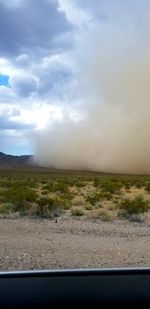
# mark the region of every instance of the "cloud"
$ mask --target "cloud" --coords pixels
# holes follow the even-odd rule
[[[63,54],[72,47],[72,32],[73,26],[67,19],[66,15],[60,8],[57,0],[0,0],[0,75],[8,77],[8,85],[0,85],[0,117],[1,135],[3,137],[3,145],[8,143],[4,143],[4,138],[9,137],[9,143],[6,148],[8,149],[10,143],[10,139],[14,137],[17,152],[17,140],[19,148],[21,144],[18,139],[23,139],[27,140],[25,132],[30,130],[31,134],[33,129],[43,128],[48,121],[54,122],[52,119],[59,118],[61,114],[58,101],[62,98],[64,86],[68,81],[71,76],[70,69],[63,59]],[[16,109],[16,115],[11,112]],[[54,104],[58,105],[55,108]]]
[[[4,117],[0,117],[0,130],[20,130],[33,129],[34,126],[30,124],[20,123],[18,123],[9,119],[5,119],[5,117],[3,118]]]
[[[0,130],[13,130],[17,131],[22,130],[32,129],[36,126],[35,125],[28,123],[24,121],[24,122],[19,121],[19,119],[21,112],[19,109],[15,108],[10,108],[5,106],[0,112]]]
[[[63,61],[60,57],[53,57],[52,62],[50,58],[49,60],[45,60],[43,64],[38,70],[39,72],[39,78],[38,95],[40,96],[58,98],[62,97],[64,93],[64,88],[67,83],[67,86],[69,82],[72,78],[72,71],[70,67],[65,63]]]
[[[27,97],[31,94],[36,91],[37,87],[37,79],[32,76],[25,74],[17,74],[15,75],[11,75],[10,79],[9,77],[9,82],[10,86],[14,92],[18,95],[22,97]]]
[[[83,1],[78,2],[79,1],[59,0],[58,1],[61,8],[64,12],[66,16],[70,23],[74,25],[75,27],[79,28],[86,24],[91,19],[91,15],[89,11],[87,10],[86,9],[86,1],[84,5],[83,6]],[[82,4],[80,3],[82,2]],[[80,5],[81,4],[81,7]]]
[[[62,90],[58,93],[58,89],[63,89],[68,80],[71,76],[70,68],[60,61],[55,61],[54,57],[61,59],[61,56],[66,50],[71,48],[72,37],[68,34],[72,32],[72,26],[67,19],[65,14],[59,7],[58,1],[54,0],[30,0],[21,0],[23,1],[12,0],[12,2],[0,0],[0,33],[1,37],[0,44],[0,74],[8,76],[10,89],[1,88],[2,97],[0,99],[0,103],[11,102],[12,97],[16,99],[16,105],[19,101],[22,104],[26,103],[25,99],[34,94],[38,102],[40,98],[47,98],[50,103],[58,95],[58,97],[62,96]]]
[[[0,38],[1,36],[0,45],[0,55],[4,57],[11,57],[18,56],[22,54],[28,53],[35,56],[42,54],[51,49],[58,47],[62,48],[62,46],[56,46],[55,42],[55,38],[71,30],[71,27],[64,14],[58,9],[58,5],[57,1],[49,0],[23,0],[20,2],[12,2],[11,7],[7,2],[0,0]]]
[[[9,102],[10,105],[14,102],[16,101],[16,97],[14,93],[11,88],[4,86],[0,86],[0,106],[5,103],[6,105]]]

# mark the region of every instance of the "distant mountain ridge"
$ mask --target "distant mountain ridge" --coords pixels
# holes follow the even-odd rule
[[[33,156],[31,155],[22,155],[18,156],[2,153],[4,152],[0,152],[0,166],[1,170],[2,168],[6,169],[13,168],[21,168],[30,167],[34,165],[35,165],[33,160]]]

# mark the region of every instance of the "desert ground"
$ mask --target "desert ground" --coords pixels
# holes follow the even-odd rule
[[[141,267],[150,266],[150,228],[149,224],[117,220],[114,222],[102,222],[98,219],[74,218],[65,215],[55,219],[51,220],[35,218],[0,218],[0,271],[5,271],[43,269],[88,268],[115,267]]]

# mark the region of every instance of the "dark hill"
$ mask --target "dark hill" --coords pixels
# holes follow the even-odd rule
[[[33,162],[33,156],[31,155],[26,155],[16,156],[8,154],[6,154],[2,152],[0,152],[0,168],[8,169],[15,168],[21,168],[30,167],[34,165]]]

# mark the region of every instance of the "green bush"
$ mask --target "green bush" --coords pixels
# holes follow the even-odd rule
[[[120,188],[121,190],[122,184],[118,181],[116,180],[118,179],[109,179],[111,180],[106,180],[101,182],[100,187],[101,187],[103,192],[106,192],[112,194],[119,194],[120,192]]]
[[[108,192],[104,192],[102,191],[100,192],[92,193],[87,196],[86,198],[86,202],[87,202],[93,205],[96,205],[96,203],[104,200],[110,200],[112,199],[112,195]]]
[[[76,181],[75,184],[75,186],[80,188],[81,186],[81,188],[86,186],[86,183],[83,181]]]
[[[124,187],[126,190],[130,190],[131,186],[131,184],[127,183],[125,183]]]
[[[61,208],[64,210],[69,210],[71,207],[72,206],[70,202],[63,200],[61,202]]]
[[[87,204],[83,207],[87,210],[92,210],[93,208],[94,207],[90,204]]]
[[[82,208],[78,207],[72,207],[71,210],[71,215],[74,216],[83,216],[84,214],[84,212]]]
[[[43,197],[37,200],[38,208],[37,214],[44,217],[48,218],[60,215],[62,207],[63,202],[62,201],[59,197],[55,196],[51,196],[49,197]]]
[[[150,202],[146,200],[143,199],[143,197],[137,197],[133,200],[127,199],[122,200],[119,205],[119,208],[123,210],[125,210],[123,211],[127,214],[133,215],[131,214],[137,214],[147,212],[150,208]]]
[[[96,188],[100,185],[100,178],[99,177],[95,177],[93,184]]]
[[[99,198],[101,201],[106,200],[111,200],[113,197],[111,193],[110,192],[102,191],[99,193]]]
[[[5,203],[0,205],[0,213],[3,214],[8,214],[13,212],[13,204],[9,202]]]
[[[65,183],[67,182],[63,179],[59,179],[57,180],[48,182],[45,186],[43,186],[44,189],[49,190],[49,192],[55,193],[59,192],[64,194],[67,193],[68,193],[68,183]]]
[[[100,210],[102,211],[99,211],[99,216],[102,221],[111,221],[112,219],[112,218],[111,214],[104,210]]]
[[[41,193],[43,195],[48,195],[49,193],[49,191],[45,189],[46,190],[42,190]]]
[[[147,183],[145,186],[145,190],[149,193],[150,193],[150,183]]]
[[[14,187],[16,188],[11,188],[2,192],[1,191],[1,196],[3,196],[3,199],[9,202],[19,202],[26,201],[33,202],[35,201],[37,197],[37,193],[33,190],[29,188],[23,187]]]
[[[100,202],[99,194],[97,193],[91,193],[93,194],[89,194],[86,198],[86,202],[92,204],[94,206],[99,200]]]
[[[32,189],[20,186],[16,187],[17,186],[10,188],[7,190],[3,190],[1,193],[1,201],[4,203],[11,203],[13,204],[12,211],[15,211],[26,212],[28,209],[30,202],[35,202],[37,198],[37,193]]]
[[[49,198],[47,197],[42,197],[38,199],[37,200],[36,202],[38,206],[39,215],[40,215],[44,216],[46,213],[48,208],[49,202]],[[51,205],[51,201],[50,199],[50,203]]]
[[[48,204],[48,199],[49,201],[48,197],[42,197],[38,199],[37,198],[36,202],[39,206],[41,209],[46,205]]]

